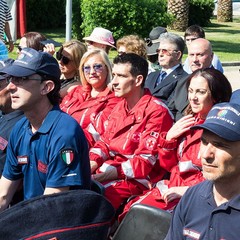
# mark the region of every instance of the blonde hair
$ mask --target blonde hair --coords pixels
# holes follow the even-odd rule
[[[97,55],[100,56],[104,64],[106,65],[108,74],[107,73],[106,84],[110,83],[112,76],[112,65],[110,61],[106,52],[100,49],[92,49],[94,50],[87,51],[83,56],[80,63],[79,69],[80,75],[80,79],[83,86],[91,85],[87,82],[83,69],[84,64],[86,63],[88,59]]]
[[[142,57],[146,59],[147,57],[146,43],[145,42],[142,38],[137,35],[126,35],[119,39],[118,39],[116,43],[117,48],[118,50],[120,46],[124,46],[126,48],[126,52],[129,53],[134,53],[141,56]]]
[[[79,76],[79,68],[80,62],[85,52],[87,52],[87,48],[85,44],[77,40],[71,40],[69,41],[64,43],[59,51],[61,51],[66,48],[70,50],[71,50],[72,60],[73,63],[75,67],[77,72],[77,76]]]

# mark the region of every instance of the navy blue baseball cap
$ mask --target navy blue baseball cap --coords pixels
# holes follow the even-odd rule
[[[226,103],[221,103],[214,105],[208,114],[206,119],[204,123],[200,125],[197,125],[190,128],[192,129],[205,129],[210,131],[222,138],[226,140],[234,142],[236,141],[240,141],[240,105],[235,103],[236,102],[224,102]]]
[[[10,65],[3,68],[0,72],[0,74],[7,74],[11,76],[18,77],[24,77],[29,76],[35,74],[37,74],[48,77],[51,79],[55,80],[59,80],[61,74],[58,62],[57,61],[53,56],[48,53],[34,50],[35,49],[29,48],[23,48],[18,58]]]
[[[230,101],[231,103],[235,103],[240,105],[240,89],[235,90],[233,93],[232,93]]]
[[[14,59],[9,58],[3,61],[0,61],[0,71],[6,67],[6,66],[10,66],[14,61]],[[0,74],[0,80],[5,80],[6,78],[6,74]]]

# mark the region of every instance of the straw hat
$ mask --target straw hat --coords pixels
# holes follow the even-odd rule
[[[82,38],[84,39],[82,40],[89,41],[90,41],[106,45],[110,46],[114,48],[115,48],[114,44],[115,44],[113,36],[111,31],[108,30],[100,27],[95,27],[90,36]]]

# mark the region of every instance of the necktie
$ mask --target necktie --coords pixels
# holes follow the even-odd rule
[[[165,77],[166,77],[167,73],[165,71],[161,71],[161,72],[157,80],[156,86],[157,84],[158,86]]]

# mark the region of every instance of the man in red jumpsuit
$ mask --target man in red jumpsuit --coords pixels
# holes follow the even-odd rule
[[[123,98],[113,109],[105,123],[106,129],[100,140],[90,149],[90,161],[93,178],[103,183],[105,190],[105,195],[111,202],[116,209],[131,196],[140,194],[147,189],[151,188],[152,184],[163,178],[166,172],[170,170],[173,164],[169,161],[164,163],[158,160],[157,144],[160,133],[169,130],[173,123],[172,117],[168,109],[162,101],[152,96],[148,90],[144,88],[144,84],[148,71],[148,64],[146,60],[139,56],[133,53],[126,53],[114,59],[112,87],[116,96]]]

